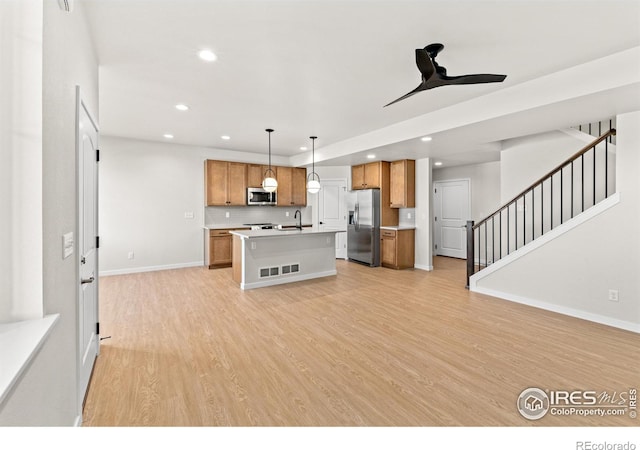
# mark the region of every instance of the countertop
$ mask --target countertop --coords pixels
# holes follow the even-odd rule
[[[225,229],[237,229],[250,230],[250,226],[242,224],[236,224],[230,223],[228,224],[216,224],[204,225],[203,228],[208,230]],[[279,223],[284,227],[296,227],[295,221],[290,223]],[[302,226],[305,227],[310,227],[313,225],[309,223],[303,223]]]
[[[382,230],[386,229],[387,230],[393,230],[397,231],[402,230],[415,230],[415,226],[381,226],[380,229]]]
[[[275,230],[271,229],[263,230],[247,230],[231,231],[230,234],[236,235],[244,239],[271,237],[285,237],[295,235],[297,236],[304,235],[327,234],[341,232],[346,232],[346,230],[336,231],[322,231],[311,228],[302,229],[302,230],[295,229],[289,230]]]

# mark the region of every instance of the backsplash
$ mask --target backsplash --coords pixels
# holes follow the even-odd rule
[[[399,208],[399,226],[404,227],[415,227],[415,208]]]
[[[205,225],[232,225],[234,226],[246,223],[261,223],[292,224],[297,221],[294,219],[295,211],[299,209],[302,214],[302,222],[308,224],[312,224],[312,210],[311,206],[303,207],[285,207],[263,206],[238,206],[234,207],[205,207]],[[226,216],[228,212],[229,217]]]

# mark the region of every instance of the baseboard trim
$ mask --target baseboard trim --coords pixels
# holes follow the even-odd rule
[[[182,263],[165,265],[138,267],[111,270],[101,271],[99,272],[99,276],[108,276],[128,274],[137,273],[167,270],[187,268],[204,266],[204,261],[195,261],[197,262]]]
[[[613,318],[577,309],[554,304],[513,294],[498,291],[491,289],[479,287],[474,287],[472,291],[482,294],[525,305],[569,316],[589,321],[640,334],[640,324]]]
[[[415,263],[414,268],[426,271],[433,271],[433,265],[426,265],[416,264]]]

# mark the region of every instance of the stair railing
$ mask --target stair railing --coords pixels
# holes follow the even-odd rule
[[[522,247],[610,196],[615,190],[615,164],[609,161],[616,156],[609,149],[610,138],[616,135],[616,129],[610,130],[586,146],[533,183],[494,212],[475,224],[473,220],[466,223],[467,241],[467,289],[471,276]]]

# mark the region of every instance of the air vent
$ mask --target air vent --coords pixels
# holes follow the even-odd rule
[[[292,273],[296,273],[300,271],[299,263],[294,263],[296,264],[284,265],[279,267],[259,268],[259,278],[275,277],[273,276],[287,275]]]

